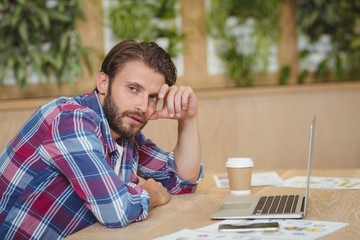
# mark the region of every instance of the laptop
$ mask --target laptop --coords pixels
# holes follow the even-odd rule
[[[293,194],[253,195],[245,195],[241,196],[231,195],[225,198],[218,209],[211,215],[211,219],[274,219],[278,218],[289,219],[300,219],[305,217],[308,204],[309,191],[313,146],[315,130],[316,116],[314,116],[310,127],[310,136],[307,167],[307,181],[304,194]]]

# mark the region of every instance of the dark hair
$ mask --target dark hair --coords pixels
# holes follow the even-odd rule
[[[106,56],[102,64],[101,71],[108,75],[111,83],[117,72],[121,70],[127,62],[132,61],[140,61],[147,65],[150,68],[163,75],[164,75],[166,84],[171,85],[175,84],[177,76],[176,68],[169,54],[163,49],[153,42],[139,42],[132,40],[124,40],[113,47]]]

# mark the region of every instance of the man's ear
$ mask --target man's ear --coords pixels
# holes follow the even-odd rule
[[[107,75],[103,72],[100,72],[97,77],[97,79],[96,86],[99,93],[99,94],[104,95],[107,93],[107,89],[109,85],[109,79]]]

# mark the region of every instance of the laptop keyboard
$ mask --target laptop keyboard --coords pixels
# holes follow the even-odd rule
[[[281,196],[263,196],[260,198],[258,203],[253,212],[253,215],[274,214],[283,213],[294,213],[296,209],[297,204],[299,197],[299,195],[283,195]]]

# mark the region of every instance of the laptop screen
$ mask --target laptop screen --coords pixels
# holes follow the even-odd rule
[[[305,198],[304,215],[305,215],[307,210],[309,195],[310,179],[311,171],[312,155],[313,149],[313,145],[315,130],[316,120],[316,116],[314,116],[311,124],[310,131],[310,135],[309,148],[308,157],[307,176],[306,186],[305,193]]]

